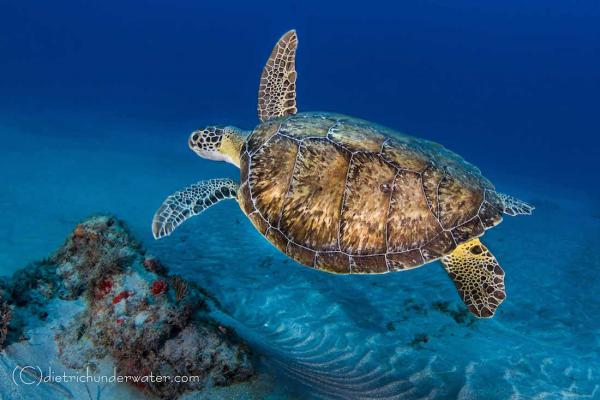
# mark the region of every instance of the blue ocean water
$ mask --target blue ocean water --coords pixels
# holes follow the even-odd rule
[[[95,3],[71,1],[39,2],[1,0],[0,5],[0,221],[0,274],[7,275],[54,250],[78,221],[93,213],[110,212],[124,219],[147,247],[175,271],[207,288],[224,305],[224,318],[257,351],[262,381],[241,395],[250,398],[350,398],[521,399],[600,398],[600,256],[600,194],[598,188],[600,60],[600,3],[592,1],[503,2],[495,4],[470,1],[376,2],[361,4],[326,2],[260,2],[128,1]],[[483,238],[505,269],[508,296],[494,319],[470,323],[457,317],[461,304],[451,282],[438,262],[407,272],[377,276],[333,276],[297,266],[263,240],[233,201],[222,203],[183,225],[169,238],[154,242],[149,228],[152,215],[166,195],[200,179],[240,176],[233,166],[201,159],[187,149],[187,137],[193,129],[218,122],[250,129],[257,124],[256,99],[259,75],[275,41],[290,28],[298,30],[298,105],[301,111],[334,111],[367,119],[440,143],[477,165],[500,189],[537,205],[533,217],[508,218]],[[0,382],[1,393],[8,397],[10,382]]]

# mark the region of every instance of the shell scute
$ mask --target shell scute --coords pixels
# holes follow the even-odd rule
[[[427,204],[422,188],[421,178],[419,174],[408,171],[402,171],[397,175],[392,194],[387,225],[387,248],[389,252],[403,252],[419,248],[438,235],[441,230],[440,224],[431,212]]]
[[[389,271],[397,271],[415,268],[421,265],[425,262],[421,253],[420,249],[416,249],[400,253],[388,253],[386,256],[388,264]]]
[[[253,224],[260,233],[264,235],[266,234],[270,227],[270,226],[267,220],[263,218],[261,214],[257,211],[254,211],[248,215],[249,218]]]
[[[457,226],[462,224],[476,216],[483,201],[484,195],[484,189],[468,183],[446,173],[438,187],[439,218],[440,222],[445,229],[452,229]]]
[[[249,162],[250,158],[249,154],[245,151],[241,153],[240,160],[240,182],[244,183],[247,182],[249,174]]]
[[[318,269],[334,273],[342,274],[346,274],[351,272],[350,267],[350,258],[347,254],[340,252],[320,252],[316,254],[315,263],[314,265],[316,269]]]
[[[298,140],[302,140],[306,138],[326,138],[330,128],[335,125],[337,119],[321,114],[312,114],[308,115],[300,114],[283,121],[280,131],[281,134]]]
[[[391,197],[391,190],[383,190],[384,186],[392,188],[397,170],[384,162],[380,157],[372,153],[358,153],[352,156],[346,179],[343,204],[341,214],[340,239],[340,246],[343,251],[352,254],[368,254],[385,253],[387,250],[385,234],[385,229],[387,222],[389,205]]]
[[[315,261],[316,252],[314,251],[298,245],[292,242],[288,242],[288,245],[285,253],[293,259],[306,266],[314,267]]]
[[[271,227],[266,231],[265,237],[278,248],[281,252],[286,253],[287,247],[289,241],[283,233],[275,228]]]
[[[431,240],[431,241],[421,248],[421,252],[425,261],[426,262],[434,260],[441,257],[446,254],[450,253],[456,246],[456,244],[450,232],[446,231],[442,231],[442,232]]]
[[[277,120],[272,120],[259,125],[255,129],[248,139],[246,145],[248,153],[253,154],[257,151],[275,135],[280,130],[281,121]]]
[[[270,140],[269,145],[263,146],[256,152],[252,158],[251,168],[248,176],[249,184],[252,189],[252,193],[255,205],[272,226],[277,226],[283,209],[285,197],[288,190],[289,183],[295,163],[299,145],[292,140],[278,135]]]
[[[478,214],[481,221],[485,228],[490,228],[498,224],[502,221],[502,216],[499,210],[490,203],[486,199],[481,206]],[[487,191],[485,196],[487,198]]]
[[[436,218],[439,218],[438,188],[445,174],[445,172],[433,164],[429,164],[421,174],[424,194],[428,205],[431,211]]]
[[[313,249],[330,250],[339,250],[338,233],[341,206],[349,160],[349,155],[344,151],[325,139],[305,139],[300,147],[284,205],[279,228],[294,242]]]
[[[255,211],[254,206],[252,202],[250,188],[247,181],[244,181],[240,186],[238,190],[238,202],[241,208],[247,216],[248,215]]]
[[[385,255],[370,255],[368,256],[354,256],[350,257],[351,273],[382,273],[389,272],[386,260]]]
[[[331,129],[328,137],[333,141],[342,146],[351,152],[366,152],[379,153],[386,137],[369,125],[357,123],[346,119],[341,119]]]
[[[427,156],[427,154],[420,149],[416,142],[408,139],[402,140],[396,137],[388,139],[383,145],[381,153],[384,158],[389,162],[395,165],[399,168],[411,171],[420,172],[427,168],[431,163],[431,158]]]
[[[463,224],[456,227],[451,231],[454,238],[457,243],[461,243],[465,242],[474,237],[479,236],[483,234],[485,229],[479,217],[475,215],[475,217],[468,221]]]

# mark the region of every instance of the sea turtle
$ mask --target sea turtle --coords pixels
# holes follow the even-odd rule
[[[153,235],[157,239],[171,234],[182,222],[224,199],[234,198],[259,232],[283,253],[305,266],[337,274],[373,274],[407,270],[440,259],[469,310],[479,317],[491,317],[505,297],[504,273],[494,256],[478,239],[485,231],[501,222],[503,215],[531,214],[533,207],[515,198],[496,192],[491,182],[482,176],[479,169],[438,144],[399,133],[385,127],[345,115],[320,112],[297,113],[295,57],[298,41],[295,30],[290,30],[277,42],[262,72],[258,96],[259,125],[251,132],[228,126],[210,126],[193,132],[189,139],[189,147],[203,158],[226,161],[240,168],[240,184],[228,179],[213,179],[199,182],[169,196],[155,214],[152,224]]]

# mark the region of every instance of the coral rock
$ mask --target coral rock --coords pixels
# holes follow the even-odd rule
[[[14,323],[14,314],[20,314],[19,320],[48,315],[45,308],[49,301],[56,298],[68,301],[82,299],[86,307],[65,325],[50,333],[54,336],[60,359],[67,367],[84,370],[87,366],[99,365],[101,360],[107,359],[115,364],[118,375],[146,375],[195,376],[199,378],[186,382],[147,382],[136,386],[155,397],[172,399],[190,391],[203,390],[212,385],[224,386],[250,379],[254,373],[248,346],[241,341],[231,329],[219,329],[219,322],[210,314],[220,307],[200,288],[190,284],[180,277],[170,277],[158,260],[144,257],[144,251],[130,235],[123,223],[113,217],[99,216],[88,219],[78,225],[62,247],[51,258],[19,271],[8,281],[0,283],[0,293],[6,297],[6,303],[0,303],[0,345],[6,337],[12,313],[10,336],[20,337],[19,322]],[[157,301],[157,296],[168,291],[168,282],[177,282],[174,298],[164,295]]]

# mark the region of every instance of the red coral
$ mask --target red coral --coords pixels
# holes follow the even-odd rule
[[[123,324],[125,321],[125,319],[123,318],[118,318],[116,321],[117,324],[119,325],[123,325]]]
[[[156,280],[152,282],[151,289],[152,294],[156,296],[162,294],[166,292],[168,288],[168,284],[165,281],[161,280]]]
[[[104,298],[111,291],[113,286],[113,282],[112,278],[108,277],[102,280],[98,285],[95,291],[96,298],[99,299]]]
[[[129,291],[123,291],[113,298],[112,303],[113,305],[119,303],[121,300],[126,299],[131,295]]]

